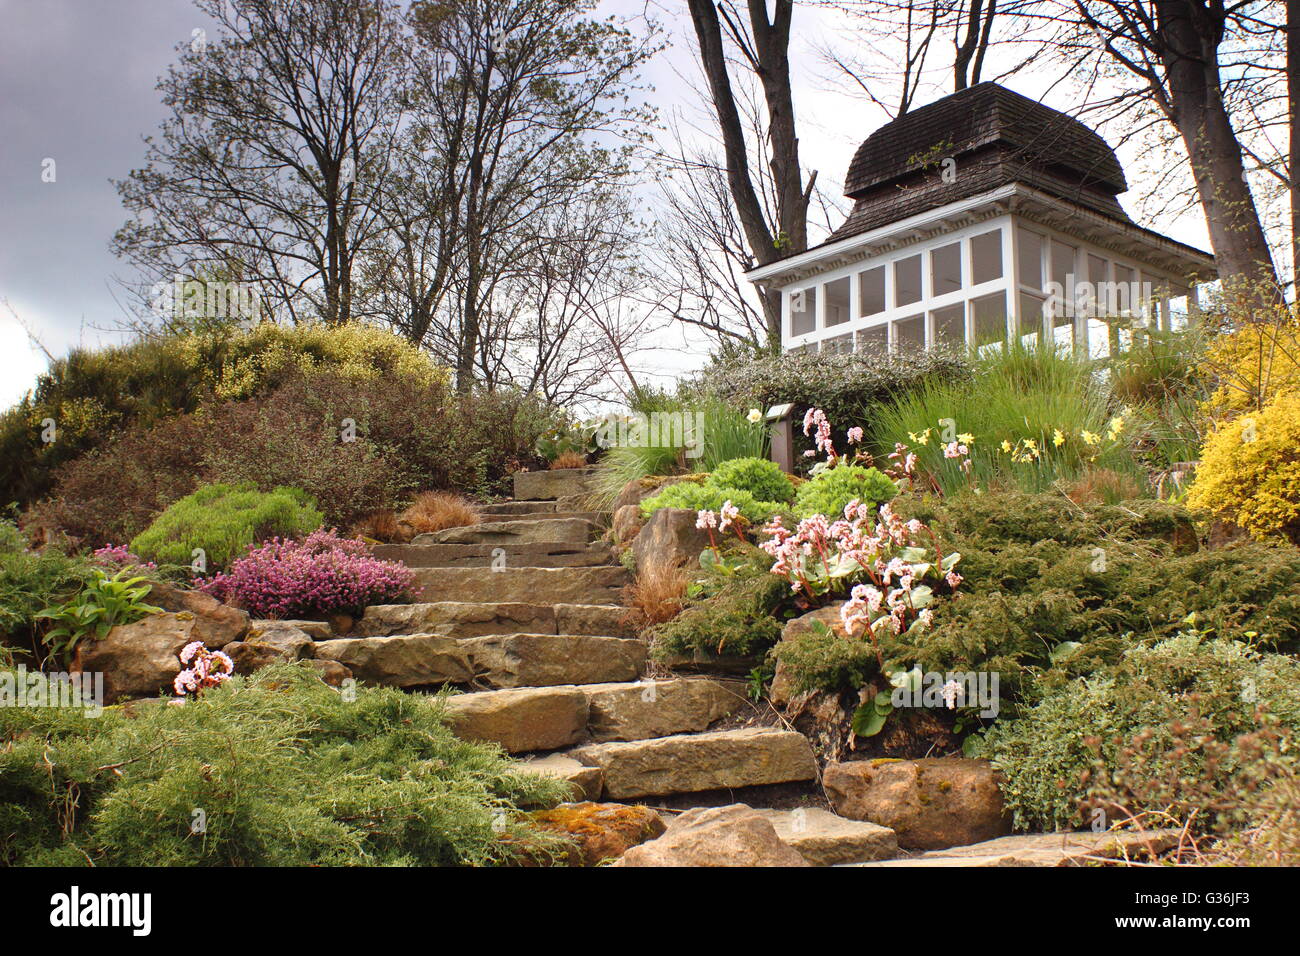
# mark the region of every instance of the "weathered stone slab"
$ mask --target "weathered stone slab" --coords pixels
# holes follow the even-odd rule
[[[573,787],[573,800],[598,800],[603,789],[603,772],[597,767],[590,767],[564,754],[552,753],[532,756],[519,762],[519,768],[526,771],[566,781]]]
[[[692,809],[675,818],[659,838],[627,850],[615,865],[625,866],[692,867],[805,867],[809,865],[800,854],[781,840],[771,822],[743,803],[730,806]]]
[[[460,643],[468,654],[477,679],[496,687],[547,686],[633,680],[639,675],[647,656],[647,646],[640,640],[586,635],[512,634],[467,638]]]
[[[1181,832],[1173,829],[1159,829],[1141,833],[1129,832],[1106,833],[1074,832],[1013,835],[969,845],[928,852],[910,858],[854,864],[860,866],[913,866],[928,867],[1081,866],[1093,864],[1099,859],[1135,859],[1147,862],[1151,855],[1165,852],[1177,844]]]
[[[601,767],[605,774],[605,796],[615,799],[683,793],[814,779],[817,773],[816,762],[806,738],[800,733],[763,728],[744,729],[681,735],[640,741],[587,744],[569,751],[570,755],[587,764]]]
[[[632,550],[638,572],[643,571],[655,566],[677,566],[698,567],[699,554],[711,544],[707,532],[696,528],[698,513],[694,509],[662,508],[653,513],[632,541]]]
[[[812,866],[826,866],[895,858],[898,852],[897,838],[892,830],[871,823],[849,820],[819,808],[807,807],[790,810],[759,809],[755,811],[772,823],[781,839],[798,852]]]
[[[598,526],[584,518],[561,518],[550,517],[543,519],[531,518],[524,520],[494,521],[471,526],[447,529],[416,537],[411,544],[463,544],[467,543],[510,544],[564,542],[582,544],[588,543],[599,531]]]
[[[455,733],[464,739],[497,743],[510,753],[555,749],[568,746],[584,737],[588,712],[588,703],[585,694],[573,687],[531,687],[454,695],[445,700],[450,725]]]
[[[928,758],[917,760],[880,759],[829,763],[823,774],[823,786],[835,812],[851,819],[868,821],[893,829],[902,848],[931,850],[976,843],[1010,833],[1012,823],[1004,807],[996,772],[988,761],[959,758]]]
[[[508,568],[499,572],[485,572],[476,568],[428,568],[415,570],[416,583],[421,587],[420,597],[426,601],[571,603],[576,604],[621,604],[622,589],[630,580],[627,571],[618,565],[574,568]]]
[[[317,659],[335,661],[348,667],[358,680],[375,685],[409,687],[470,682],[472,672],[467,652],[455,638],[425,633],[401,636],[353,638],[344,638],[316,643]]]
[[[593,742],[637,740],[702,731],[715,721],[733,712],[745,703],[745,699],[739,690],[711,680],[673,679],[675,680],[593,684],[582,688],[590,700],[589,731]]]
[[[569,496],[585,495],[593,489],[594,468],[573,468],[518,472],[513,476],[514,488],[514,497],[517,501],[553,499]]]
[[[426,633],[457,637],[466,637],[517,632],[556,633],[556,611],[552,605],[516,602],[471,603],[447,601],[443,602],[370,606],[355,624],[352,634],[363,637]]]
[[[587,634],[620,637],[636,637],[644,615],[634,609],[613,605],[592,605],[559,603],[554,606],[557,633],[568,634]]]
[[[610,547],[599,543],[584,544],[559,542],[555,543],[499,544],[440,544],[380,545],[373,548],[374,555],[382,560],[399,561],[411,568],[437,568],[472,567],[486,570],[496,567],[572,567],[610,565],[611,561]]]

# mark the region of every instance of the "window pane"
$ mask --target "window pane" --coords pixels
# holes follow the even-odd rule
[[[965,344],[965,307],[963,302],[956,305],[937,310],[933,314],[935,338],[937,343],[951,345],[960,346]]]
[[[1101,257],[1090,254],[1087,257],[1087,267],[1089,286],[1089,300],[1078,304],[1081,311],[1089,318],[1106,313],[1108,292],[1109,286],[1107,272],[1107,261]]]
[[[920,301],[922,294],[922,259],[920,254],[899,260],[895,264],[895,307],[900,307]]]
[[[859,278],[860,310],[863,317],[877,314],[886,310],[885,287],[885,270],[883,266],[878,266],[860,273]]]
[[[1112,315],[1120,315],[1132,312],[1137,309],[1140,296],[1134,288],[1135,276],[1134,270],[1115,262],[1114,267],[1114,283],[1107,298],[1107,312]]]
[[[850,352],[853,348],[853,333],[849,333],[823,340],[821,344],[821,352],[828,353]]]
[[[826,301],[825,306],[825,326],[833,326],[849,321],[850,315],[850,281],[848,277],[844,277],[825,284]]]
[[[858,331],[856,344],[857,350],[874,354],[882,352],[887,348],[888,338],[888,325],[882,324]]]
[[[933,295],[937,296],[957,291],[962,288],[961,273],[961,243],[957,242],[944,246],[931,251],[931,275]]]
[[[925,345],[925,318],[923,314],[894,321],[892,325],[894,347],[898,349],[923,349]]]
[[[1036,289],[1042,289],[1042,252],[1043,238],[1037,234],[1021,229],[1017,231],[1019,280],[1021,284]]]
[[[977,284],[1001,278],[1003,274],[1002,263],[1002,238],[1000,228],[992,231],[975,236],[971,239],[972,281]]]
[[[790,298],[791,335],[800,335],[813,331],[816,326],[816,287],[811,287],[792,292]]]
[[[1053,240],[1051,244],[1051,279],[1062,287],[1067,301],[1072,300],[1074,291],[1071,279],[1075,272],[1075,264],[1076,248],[1067,244]]]
[[[1006,300],[1004,294],[1000,293],[977,298],[971,301],[974,346],[983,346],[993,342],[1002,343],[1006,338]]]
[[[1023,345],[1032,347],[1038,343],[1042,333],[1044,303],[1041,298],[1027,293],[1021,293],[1018,298],[1017,319],[1017,332]]]

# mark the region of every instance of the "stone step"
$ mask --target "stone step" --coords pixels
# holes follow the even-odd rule
[[[474,669],[476,680],[495,688],[543,687],[573,684],[593,684],[636,680],[647,659],[648,645],[639,639],[585,635],[509,634],[466,638],[460,641]]]
[[[622,602],[622,588],[630,582],[629,571],[618,565],[565,568],[507,567],[500,571],[484,571],[479,568],[415,568],[415,582],[421,589],[419,596],[426,602],[456,601],[463,602],[535,602],[603,605],[616,605]]]
[[[586,685],[582,689],[588,698],[590,706],[588,725],[590,739],[595,742],[639,740],[702,731],[718,720],[735,712],[747,703],[744,683],[737,681],[723,682],[706,679],[675,678],[667,680],[644,680],[633,683],[603,683]]]
[[[702,731],[743,704],[740,685],[729,687],[715,681],[675,679],[663,681],[613,682],[520,687],[460,694],[447,699],[457,734],[468,739],[496,742],[511,753],[556,749],[583,741],[636,740]],[[581,726],[573,730],[575,707],[582,712]],[[564,755],[555,755],[589,771],[594,770]],[[575,693],[583,698],[580,707],[575,702]]]
[[[492,525],[520,521],[540,521],[586,520],[600,527],[607,527],[611,518],[609,512],[577,508],[572,510],[558,510],[543,512],[523,512],[512,514],[496,514],[490,516]],[[467,530],[480,526],[464,526]]]
[[[632,681],[638,677],[647,657],[647,645],[639,639],[587,635],[531,634],[527,633],[458,638],[435,634],[415,634],[380,637],[352,637],[315,643],[315,658],[346,665],[357,679],[372,685],[400,687],[424,687],[479,684],[495,688],[538,687]]]
[[[572,788],[572,799],[576,801],[588,800],[594,801],[599,799],[603,786],[603,774],[599,768],[586,766],[568,756],[559,753],[533,754],[517,762],[516,767],[521,770],[568,782]]]
[[[794,849],[812,866],[828,866],[894,859],[899,854],[895,831],[872,823],[849,820],[817,807],[802,807],[791,810],[755,809],[757,813],[771,822],[781,840]]]
[[[510,753],[553,750],[571,745],[585,737],[589,701],[579,689],[568,687],[522,688],[463,694],[445,698],[449,727],[463,739],[497,744]]]
[[[513,477],[514,489],[513,497],[518,501],[557,499],[562,497],[584,495],[594,490],[594,482],[595,468],[588,467],[571,469],[554,469],[541,471],[517,472]]]
[[[746,728],[742,729],[672,736],[639,741],[598,743],[576,747],[567,754],[587,765],[600,767],[605,775],[604,796],[610,799],[629,799],[816,779],[817,765],[807,738],[800,733],[769,728]]]
[[[636,612],[616,605],[538,604],[526,602],[434,602],[424,603],[369,606],[348,636],[363,637],[431,633],[460,638],[514,632],[632,637],[636,636]]]
[[[596,523],[585,518],[547,516],[538,518],[494,521],[448,529],[416,536],[411,543],[415,545],[438,544],[514,544],[563,542],[578,544],[587,544],[602,531]]]
[[[412,568],[449,567],[466,567],[489,568],[493,566],[572,567],[610,565],[612,551],[608,545],[595,542],[586,545],[562,542],[543,542],[522,544],[429,544],[377,545],[372,548],[375,557],[386,560],[399,561]]]
[[[483,516],[497,516],[527,514],[534,514],[539,515],[556,512],[556,501],[520,501],[509,500],[479,505],[478,509]]]

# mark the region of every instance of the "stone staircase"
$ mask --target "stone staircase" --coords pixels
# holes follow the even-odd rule
[[[709,729],[749,707],[741,682],[701,677],[646,678],[647,650],[621,597],[630,575],[599,540],[609,516],[586,507],[590,469],[566,469],[515,475],[515,500],[485,506],[481,524],[422,535],[409,544],[376,546],[376,556],[401,561],[416,571],[422,603],[371,607],[343,637],[317,643],[316,656],[344,664],[363,682],[422,691],[452,685],[464,691],[447,701],[452,726],[463,738],[496,743],[533,771],[571,782],[574,798],[679,806],[733,802],[737,792],[760,807],[764,788],[785,785],[819,797],[817,764],[807,738],[794,731],[758,726]],[[892,832],[886,828],[835,818],[845,828],[841,843],[854,847],[841,862],[884,859],[897,852]],[[788,811],[768,809],[778,830],[802,833],[801,816],[791,825]]]

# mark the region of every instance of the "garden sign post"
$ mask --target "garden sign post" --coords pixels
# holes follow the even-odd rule
[[[794,406],[792,402],[773,406],[766,412],[765,419],[770,425],[770,459],[787,474],[794,474],[794,440],[793,423],[790,416]]]

